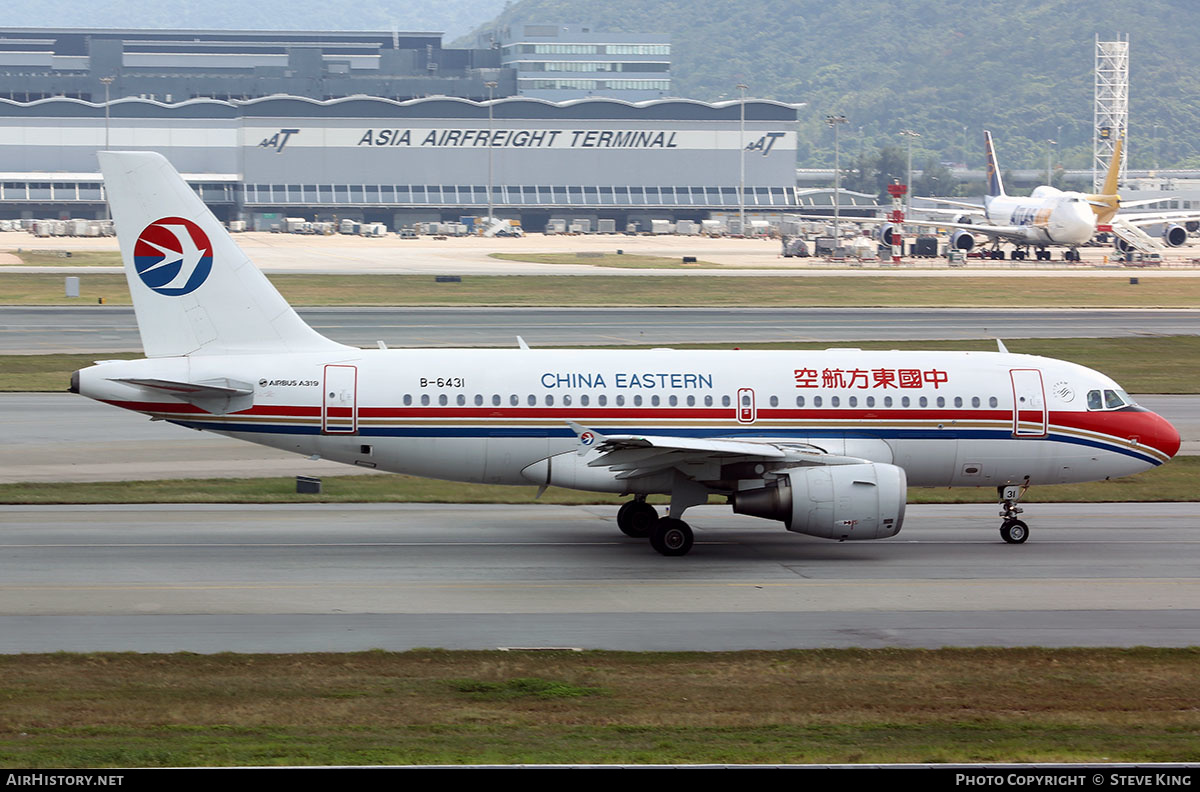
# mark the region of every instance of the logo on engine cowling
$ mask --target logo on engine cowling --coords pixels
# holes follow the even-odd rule
[[[213,261],[212,245],[205,233],[196,223],[181,217],[166,217],[147,225],[140,234],[134,246],[134,266],[142,282],[155,292],[168,296],[180,296],[190,293],[203,284],[211,272]]]

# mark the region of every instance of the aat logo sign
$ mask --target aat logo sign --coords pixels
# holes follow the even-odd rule
[[[294,128],[281,128],[278,132],[271,136],[263,139],[258,145],[258,147],[269,149],[273,149],[277,153],[282,152],[291,136],[298,134],[301,130]]]

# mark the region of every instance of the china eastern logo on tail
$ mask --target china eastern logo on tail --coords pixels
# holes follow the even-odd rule
[[[143,282],[155,292],[168,296],[181,296],[192,292],[205,282],[211,271],[213,261],[212,246],[204,231],[194,222],[178,217],[166,217],[147,225],[136,241],[133,252],[135,269]]]

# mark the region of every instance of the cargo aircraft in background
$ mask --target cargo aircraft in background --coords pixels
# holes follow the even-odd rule
[[[908,487],[993,487],[1000,496],[1003,540],[1021,544],[1029,534],[1017,502],[1027,486],[1099,480],[1136,473],[1167,462],[1179,449],[1179,434],[1165,419],[1139,406],[1108,376],[1069,362],[1006,352],[870,351],[847,348],[807,351],[543,350],[528,349],[359,349],[328,340],[303,322],[165,159],[156,153],[103,152],[99,155],[146,359],[101,362],[72,374],[71,391],[160,420],[370,469],[467,482],[564,487],[632,496],[616,515],[619,529],[671,557],[688,553],[694,532],[682,518],[687,509],[723,495],[737,512],[782,521],[790,531],[841,541],[891,537],[902,529]],[[670,496],[668,517],[645,501],[650,493]]]
[[[954,229],[950,236],[951,249],[970,251],[976,245],[975,234],[989,237],[993,243],[992,249],[984,254],[995,258],[1004,258],[999,244],[1006,242],[1016,245],[1012,258],[1025,259],[1033,247],[1037,260],[1050,260],[1049,246],[1066,246],[1065,259],[1079,261],[1078,247],[1092,240],[1097,228],[1097,216],[1089,200],[1090,196],[1074,191],[1062,191],[1048,185],[1037,186],[1029,197],[1008,196],[1005,192],[990,132],[985,130],[987,192],[982,205],[939,198],[926,199],[961,208],[956,210],[913,209],[917,212],[952,215],[954,220],[933,222],[906,218],[904,225],[931,226]],[[891,225],[880,228],[881,240],[890,245]],[[1116,166],[1110,166],[1109,174],[1115,180]]]
[[[1135,249],[1149,252],[1161,245],[1141,229],[1147,226],[1162,225],[1161,246],[1178,247],[1187,241],[1187,229],[1182,223],[1200,220],[1200,211],[1145,212],[1119,215],[1119,209],[1160,202],[1162,197],[1122,203],[1118,191],[1118,180],[1124,140],[1118,139],[1100,193],[1094,194],[1060,190],[1048,185],[1037,186],[1028,198],[1008,196],[1004,191],[990,132],[985,131],[988,189],[983,206],[940,198],[923,199],[961,208],[957,210],[918,208],[914,212],[945,214],[956,217],[953,222],[931,222],[906,219],[904,225],[933,226],[956,229],[950,239],[951,248],[968,251],[974,247],[974,233],[991,237],[995,243],[990,255],[1002,258],[999,242],[1010,242],[1016,245],[1013,258],[1026,259],[1030,247],[1036,248],[1036,259],[1050,260],[1048,245],[1068,245],[1067,260],[1079,261],[1077,247],[1091,240],[1097,231],[1112,234],[1115,249],[1122,253]],[[882,226],[879,234],[888,245],[893,226]]]

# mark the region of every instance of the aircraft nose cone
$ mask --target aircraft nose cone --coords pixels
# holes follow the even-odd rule
[[[1169,457],[1175,457],[1181,445],[1181,437],[1178,431],[1169,421],[1155,413],[1151,413],[1154,421],[1151,444]]]
[[[1138,418],[1128,426],[1127,433],[1130,439],[1135,440],[1141,445],[1150,447],[1164,455],[1169,459],[1176,455],[1181,445],[1181,437],[1177,429],[1168,420],[1153,412],[1148,411],[1135,414]]]

